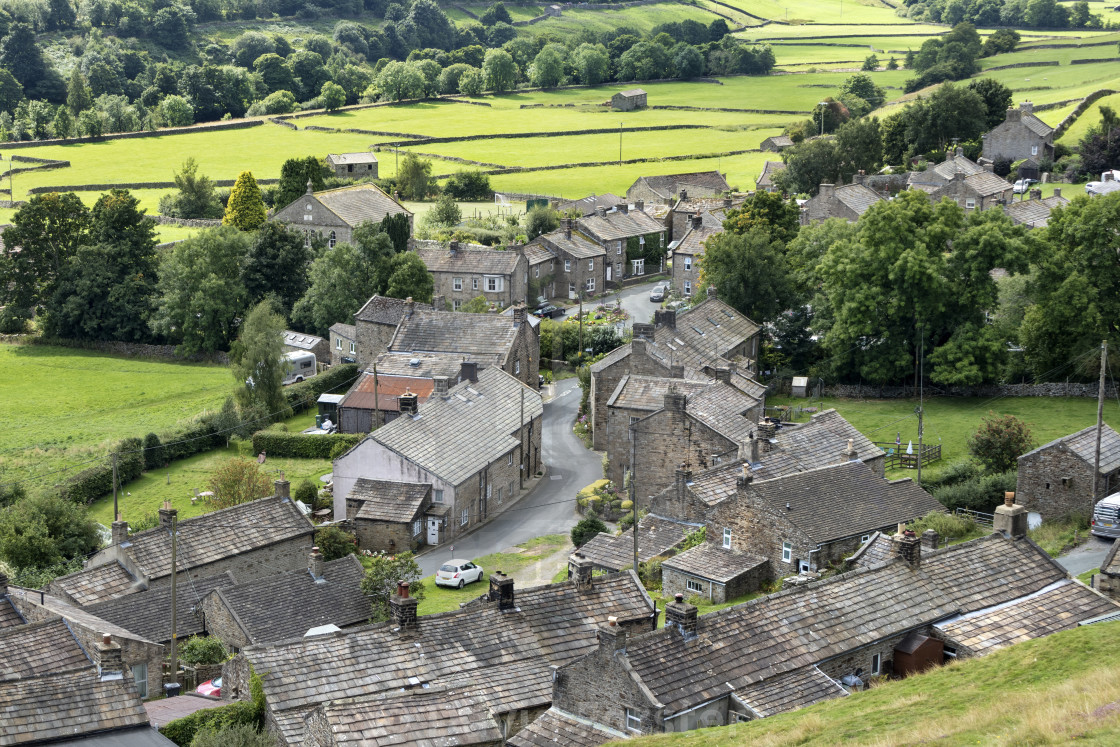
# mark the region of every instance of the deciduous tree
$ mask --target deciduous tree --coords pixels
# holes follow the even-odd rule
[[[389,598],[397,591],[399,581],[404,581],[410,584],[409,595],[419,600],[424,599],[425,591],[421,578],[423,574],[411,551],[405,551],[392,556],[378,554],[366,560],[367,569],[360,584],[361,591],[371,600],[371,620],[375,622],[388,620],[390,616]]]
[[[976,460],[980,462],[989,473],[1002,473],[1015,469],[1017,465],[1017,458],[1035,447],[1030,428],[1026,423],[1012,415],[998,416],[989,410],[988,416],[984,418],[980,427],[970,438],[968,442],[969,451]]]
[[[710,237],[705,244],[705,252],[699,279],[699,294],[706,294],[708,287],[714,285],[720,299],[758,323],[770,321],[797,301],[791,273],[783,252],[783,243],[773,238],[768,230],[758,228],[742,234],[727,231]]]
[[[211,475],[207,486],[214,493],[209,502],[216,508],[226,508],[269,496],[272,492],[272,486],[269,477],[255,460],[232,458],[220,464]]]
[[[250,311],[240,326],[240,332],[230,351],[231,370],[238,387],[236,397],[242,412],[274,415],[288,409],[282,390],[286,361],[284,355],[283,332],[285,328],[284,319],[274,311],[270,302],[266,300],[259,303]]]

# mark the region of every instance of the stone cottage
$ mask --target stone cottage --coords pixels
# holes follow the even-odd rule
[[[166,646],[170,645],[172,637],[171,614],[171,590],[169,585],[123,596],[97,603],[87,607],[88,612],[146,639]],[[204,618],[195,608],[199,600],[215,589],[233,586],[236,582],[232,573],[226,572],[219,575],[195,580],[190,583],[190,594],[176,590],[176,636],[180,641],[194,635],[206,634],[207,630]]]
[[[1050,442],[1019,457],[1016,491],[1018,503],[1041,514],[1044,519],[1054,519],[1077,513],[1089,517],[1097,501],[1120,489],[1120,435],[1107,425],[1103,425],[1099,477],[1094,495],[1094,468],[1097,429],[1095,425]]]
[[[763,169],[756,181],[756,188],[768,192],[773,192],[777,191],[777,185],[774,180],[775,175],[783,170],[787,167],[783,162],[777,161],[765,161]]]
[[[637,109],[643,108],[647,106],[647,92],[641,88],[625,90],[612,95],[611,104],[612,109],[620,111],[631,111]]]
[[[430,310],[434,308],[433,304],[415,302],[411,299],[399,299],[374,295],[354,314],[357,360],[358,365],[363,368],[368,367],[378,356],[386,351],[402,319],[410,317],[415,310]],[[432,299],[439,303],[438,309],[442,310],[442,299]]]
[[[432,505],[446,507],[446,518],[427,517],[425,544],[453,541],[459,534],[505,510],[523,491],[532,477],[542,468],[540,449],[543,408],[539,393],[495,366],[479,372],[477,381],[466,381],[452,388],[444,378],[436,379],[433,395],[417,414],[398,418],[372,433],[333,463],[335,516],[348,516],[347,501],[361,479],[430,484]]]
[[[336,177],[342,179],[378,179],[378,158],[371,152],[359,152],[357,153],[329,154],[326,159],[328,167],[332,169]]]
[[[759,146],[762,151],[767,152],[780,152],[795,145],[789,135],[778,135],[769,137],[763,140]]]
[[[638,555],[640,564],[654,559],[672,556],[684,543],[689,535],[700,530],[704,524],[676,520],[654,514],[646,514],[639,519],[638,530]],[[569,561],[569,577],[576,574],[576,565],[583,563],[589,564],[595,571],[616,572],[634,566],[634,530],[630,528],[618,535],[599,533],[579,548]]]
[[[608,287],[607,283],[620,280],[625,258],[617,253],[609,256],[603,245],[589,239],[574,231],[572,218],[564,218],[561,228],[535,238],[528,246],[538,246],[546,250],[554,259],[556,271],[551,273],[550,287],[560,291],[549,297],[564,297],[574,301],[580,291],[592,295],[605,292]],[[534,278],[538,277],[536,268]],[[537,267],[544,265],[538,262]]]
[[[288,225],[291,229],[303,234],[308,245],[314,237],[322,239],[332,248],[337,242],[348,242],[352,240],[353,229],[365,221],[379,223],[388,215],[404,214],[408,219],[410,234],[412,229],[413,214],[373,184],[361,184],[317,192],[312,192],[310,181],[306,194],[275,213],[270,219]]]
[[[688,228],[684,230],[683,236],[672,245],[672,287],[685,298],[691,298],[699,289],[700,264],[704,254],[706,241],[713,236],[723,232],[722,225],[705,225],[705,217],[701,214],[695,214]]]
[[[667,232],[665,226],[645,212],[643,201],[637,200],[632,211],[626,203],[621,203],[611,212],[600,207],[595,214],[579,219],[575,225],[579,233],[602,248],[606,256],[605,283],[621,282],[623,278],[659,272],[662,268],[667,247]]]
[[[1042,228],[1046,227],[1053,209],[1069,205],[1069,200],[1062,196],[1060,188],[1055,188],[1051,197],[1041,198],[1041,189],[1030,189],[1029,199],[1016,201],[1012,199],[1003,207],[1004,211],[1015,224],[1025,225],[1029,228]]]
[[[728,211],[742,205],[742,201],[726,197],[699,197],[689,196],[678,200],[670,207],[668,228],[671,244],[680,240],[688,230],[694,226],[696,215],[700,216],[702,226],[722,230],[724,217]]]
[[[364,550],[394,554],[408,550],[416,552],[426,544],[426,513],[441,518],[446,512],[443,508],[431,513],[432,484],[401,482],[361,478],[357,480],[346,498],[346,518],[358,539],[359,547]]]
[[[558,296],[557,288],[567,287],[557,282],[558,266],[556,254],[536,239],[528,244],[522,246],[521,250],[525,257],[529,273],[528,290],[528,304],[536,304],[539,298],[551,299]]]
[[[983,142],[983,157],[993,162],[1002,160],[1012,162],[1022,159],[1032,158],[1037,161],[1054,159],[1053,136],[1055,130],[1033,114],[1033,103],[1024,101],[1018,108],[1012,107],[1007,110],[1004,122],[982,136]]]
[[[1003,178],[985,170],[967,176],[961,171],[955,172],[952,178],[940,186],[928,192],[931,201],[935,203],[945,198],[951,199],[966,211],[984,210],[1005,205],[1011,201],[1013,186]]]
[[[355,324],[337,323],[330,326],[329,334],[330,365],[357,363],[357,338]]]
[[[626,199],[632,203],[641,200],[650,203],[669,203],[676,198],[712,196],[722,195],[731,189],[724,176],[716,171],[673,174],[640,177],[626,190]]]
[[[410,243],[433,277],[434,294],[451,301],[453,311],[459,311],[461,306],[480,296],[484,297],[491,305],[504,308],[514,304],[526,302],[528,291],[528,263],[523,253],[516,249],[497,249],[451,241],[445,246],[437,241],[411,241]]]
[[[817,195],[811,198],[801,208],[801,226],[824,221],[830,218],[841,218],[850,222],[855,222],[875,203],[882,199],[877,193],[860,183],[854,182],[848,185],[821,184]]]

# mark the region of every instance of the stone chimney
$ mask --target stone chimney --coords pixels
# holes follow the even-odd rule
[[[1008,109],[1005,116],[1005,120],[1008,122],[1021,122],[1021,111],[1013,107]]]
[[[711,375],[717,380],[725,384],[731,384],[732,369],[729,367],[716,367],[710,369]]]
[[[515,609],[514,583],[514,579],[505,575],[501,570],[491,573],[490,580],[489,601],[498,601],[498,609],[501,611],[507,611]]]
[[[306,195],[313,195],[313,187],[312,180],[309,178],[306,184]]]
[[[986,162],[982,164],[984,170],[990,173],[994,173],[994,163],[990,162]]]
[[[759,439],[752,433],[750,438],[749,455],[751,465],[758,464],[760,460],[759,449]]]
[[[606,624],[598,625],[597,636],[600,651],[609,655],[625,648],[626,638],[626,633],[625,629],[618,625],[618,621],[616,616],[609,616]]]
[[[644,200],[635,200],[634,206],[636,211],[644,211]]]
[[[676,311],[673,309],[657,309],[655,312],[655,326],[665,326],[672,329],[675,329],[676,316]]]
[[[405,299],[405,317],[410,319],[413,315],[415,308],[415,304],[413,298],[410,296]]]
[[[629,209],[629,205],[625,202],[617,205],[616,208],[617,211],[623,214],[628,214]]]
[[[601,217],[605,217],[606,213],[606,208],[603,206],[597,206],[595,209],[597,216]]]
[[[723,200],[723,208],[731,208],[733,203],[732,198],[726,196]]]
[[[118,546],[128,542],[129,534],[129,530],[128,523],[123,520],[122,514],[118,513],[116,521],[112,522],[111,529],[112,545]]]
[[[398,397],[398,406],[401,415],[415,416],[418,411],[418,395],[411,392],[409,387],[406,387],[406,391]]]
[[[449,398],[449,383],[447,377],[442,376],[433,377],[434,386],[433,395],[441,398],[445,400]]]
[[[571,240],[572,236],[572,218],[564,218],[563,224],[565,239]]]
[[[1053,192],[1053,196],[1056,197],[1061,197],[1061,188],[1054,188]]]
[[[937,531],[931,528],[924,531],[921,537],[921,544],[924,550],[935,550],[938,548],[939,540],[939,535]]]
[[[274,481],[274,495],[279,498],[284,499],[290,499],[290,482],[281,474],[280,478]]]
[[[1039,188],[1032,188],[1030,191],[1030,200],[1042,200],[1042,190]]]
[[[776,424],[768,417],[764,417],[759,424],[757,434],[757,438],[762,441],[761,445],[763,453],[769,453],[772,448],[771,440],[775,438],[777,430]]]
[[[681,189],[679,194],[679,198],[681,201],[685,201],[688,199],[688,195],[687,190],[683,189]]]
[[[825,199],[830,200],[834,198],[835,192],[835,184],[823,183],[819,187],[819,196]]]
[[[693,605],[686,603],[683,594],[676,594],[674,602],[667,604],[665,609],[666,615],[665,628],[677,628],[686,639],[695,637],[697,628],[697,608]]]
[[[692,473],[685,464],[681,464],[675,471],[675,484],[677,499],[683,502],[685,498],[688,484],[692,481]]]
[[[685,409],[687,399],[685,394],[673,388],[669,389],[664,396],[664,407],[665,411],[683,413]]]
[[[914,531],[905,528],[905,524],[898,524],[898,531],[892,538],[892,550],[893,554],[903,559],[912,569],[917,570],[921,564],[921,542]]]
[[[843,454],[844,458],[848,461],[858,461],[858,454],[854,446],[854,439],[848,439],[846,448]]]
[[[520,327],[526,320],[527,310],[525,304],[519,303],[513,307],[513,323],[515,327]]]
[[[578,551],[569,557],[569,565],[572,575],[572,579],[577,590],[581,592],[586,592],[591,590],[593,586],[593,571],[594,565],[593,561],[585,557],[581,552]]]
[[[172,524],[173,519],[177,516],[177,510],[172,507],[170,501],[165,500],[162,506],[158,511],[158,520],[160,528],[170,529]]]
[[[459,241],[450,241],[448,247],[450,255],[454,257],[458,255],[459,247]]]
[[[655,330],[655,325],[647,323],[641,323],[635,322],[633,325],[633,336],[636,341],[639,338],[643,338],[647,340],[651,340],[654,338]]]
[[[742,465],[740,474],[737,478],[737,487],[739,492],[744,492],[753,480],[753,472],[749,462],[744,462]],[[752,439],[752,445],[754,442]]]
[[[325,583],[323,575],[324,567],[324,558],[317,546],[312,548],[310,555],[309,553],[308,569],[310,576],[318,583]]]
[[[859,170],[857,174],[853,175],[853,184],[863,185],[866,179],[866,175],[864,170]]]
[[[691,227],[694,229],[698,229],[702,227],[703,219],[701,213],[697,212],[691,216]]]
[[[477,382],[478,378],[478,371],[477,362],[473,361],[461,361],[460,378],[465,381]]]
[[[1014,502],[1015,492],[1005,492],[1004,504],[995,508],[993,526],[994,530],[1002,533],[1006,536],[1016,539],[1026,536],[1028,528],[1028,512],[1025,507]]]
[[[675,364],[670,366],[670,378],[679,379],[684,379],[684,364]]]
[[[123,664],[121,648],[120,644],[115,642],[110,634],[104,634],[95,647],[94,657],[101,680],[118,679],[123,678]]]
[[[1021,103],[1019,108],[1022,113],[1031,114],[1033,113],[1033,102],[1028,100]]]
[[[398,583],[397,593],[390,597],[390,610],[392,622],[396,627],[399,635],[410,635],[418,632],[419,626],[417,613],[418,601],[409,595],[409,583],[401,579]]]
[[[433,309],[438,311],[442,311],[446,310],[446,301],[444,296],[439,294],[433,295],[431,304]]]

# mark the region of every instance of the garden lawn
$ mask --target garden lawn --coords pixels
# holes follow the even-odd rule
[[[0,365],[6,373],[0,381],[0,401],[3,405],[5,427],[0,455],[0,482],[26,481],[30,487],[50,487],[85,466],[108,458],[108,449],[122,438],[167,431],[207,410],[216,409],[233,390],[234,381],[224,366],[117,357],[97,352],[49,346],[0,344]]]
[[[943,459],[922,470],[924,474],[937,475],[948,465],[969,458],[967,442],[980,426],[982,420],[991,410],[998,415],[1014,415],[1029,424],[1036,446],[1096,424],[1096,400],[1091,398],[1033,397],[1006,397],[995,401],[976,398],[927,397],[925,401],[925,444],[941,444]],[[917,446],[917,419],[914,411],[918,400],[864,400],[824,398],[823,409],[834,408],[858,430],[873,441],[893,442],[899,432],[903,450],[911,440]],[[1113,427],[1120,426],[1120,406],[1114,398],[1105,402],[1105,420]],[[795,400],[775,398],[768,400],[768,405],[791,404],[823,408],[820,401]],[[898,470],[888,471],[888,477],[915,477],[914,470]]]
[[[539,537],[517,546],[523,552],[500,552],[472,559],[475,563],[483,568],[485,575],[481,582],[466,586],[462,589],[443,587],[437,587],[434,582],[434,575],[422,579],[425,589],[425,597],[419,604],[418,613],[422,615],[449,611],[458,609],[460,604],[470,601],[488,592],[490,574],[499,570],[508,575],[515,576],[517,572],[543,559],[565,547],[570,541],[567,535],[557,534]]]
[[[220,464],[229,459],[239,456],[238,447],[232,445],[226,448],[214,450],[174,462],[167,468],[146,473],[140,478],[124,485],[118,496],[119,509],[126,520],[135,520],[142,516],[156,512],[164,500],[170,500],[174,508],[178,509],[180,518],[187,518],[214,510],[205,500],[190,501],[195,491],[206,491],[210,477]],[[291,484],[293,491],[306,478],[321,487],[319,477],[332,471],[331,460],[282,458],[268,457],[263,469],[273,479],[278,479],[281,471]],[[89,516],[107,527],[112,522],[113,497],[109,495],[90,504]],[[252,458],[252,448],[239,455],[246,458]]]

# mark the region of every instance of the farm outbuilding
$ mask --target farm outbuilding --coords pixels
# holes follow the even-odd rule
[[[791,395],[794,397],[809,397],[808,386],[808,377],[800,376],[792,378],[792,388]]]
[[[346,179],[369,178],[378,179],[378,159],[373,153],[365,152],[357,153],[327,154],[327,164],[334,172],[336,177]]]
[[[647,107],[647,93],[642,89],[631,89],[614,94],[611,100],[611,105],[612,109],[622,111],[631,111],[637,109]]]

